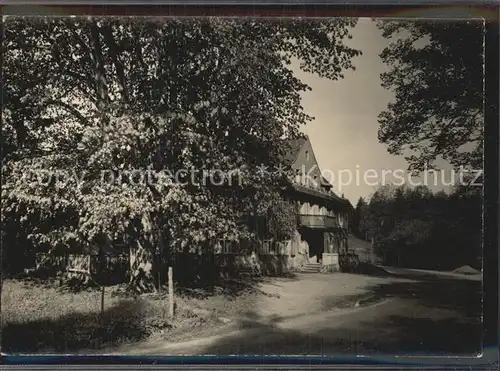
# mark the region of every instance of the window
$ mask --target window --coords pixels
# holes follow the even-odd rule
[[[306,160],[309,160],[309,152],[307,151],[305,151],[305,154]]]
[[[311,214],[314,215],[318,215],[320,214],[319,207],[319,206],[315,204],[316,205],[312,205],[311,210]]]
[[[310,213],[310,206],[308,202],[306,202],[302,204],[300,208],[300,212],[301,214],[305,214],[306,215]]]
[[[228,254],[232,253],[232,245],[231,241],[227,240],[224,240],[223,243],[223,253]]]

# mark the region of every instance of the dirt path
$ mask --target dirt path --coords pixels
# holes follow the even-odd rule
[[[107,355],[194,355],[227,354],[228,344],[234,349],[229,354],[250,354],[244,350],[246,345],[244,339],[251,344],[251,350],[258,346],[264,348],[271,344],[293,345],[293,341],[283,342],[283,335],[288,332],[305,334],[310,336],[314,333],[325,329],[334,330],[352,322],[356,315],[367,319],[369,312],[379,307],[385,307],[390,304],[391,299],[387,299],[378,303],[364,307],[353,308],[347,311],[338,309],[311,315],[304,314],[282,319],[271,318],[266,320],[256,320],[252,318],[242,319],[240,324],[247,324],[242,328],[232,327],[220,334],[198,338],[188,341],[176,343],[159,342],[159,341],[130,345],[106,354]],[[253,354],[263,353],[252,351]]]
[[[441,354],[475,356],[480,348],[481,333],[480,314],[480,282],[466,278],[414,270],[394,269],[388,277],[379,277],[344,274],[301,274],[295,279],[274,279],[260,285],[263,293],[245,315],[238,318],[230,325],[211,334],[199,334],[196,339],[178,343],[159,341],[128,345],[107,354],[154,355],[298,355],[302,354],[313,355],[351,354],[370,355],[384,353],[415,354]],[[370,304],[364,300],[371,295],[377,299]]]
[[[324,311],[326,306],[335,299],[339,299],[343,297],[351,297],[360,296],[369,292],[371,287],[389,282],[388,278],[371,277],[352,274],[299,274],[296,279],[276,279],[271,282],[262,284],[260,289],[268,295],[262,295],[259,299],[255,308],[250,309],[254,316],[261,318],[274,317],[284,318],[307,314],[312,314]]]
[[[333,324],[337,326],[347,319],[338,320],[342,316],[367,310],[366,304],[359,307],[359,299],[370,292],[374,286],[381,285],[394,281],[394,279],[372,277],[350,274],[316,274],[300,274],[293,278],[283,278],[269,279],[259,285],[261,293],[253,306],[248,308],[247,312],[224,327],[197,335],[195,339],[178,343],[170,343],[166,341],[151,341],[138,344],[128,344],[105,354],[155,354],[202,354],[209,350],[211,346],[217,343],[226,343],[229,339],[243,337],[258,338],[262,341],[273,341],[276,330],[285,331],[308,331],[312,329],[320,329]],[[266,329],[271,331],[267,334],[265,340],[262,336]],[[399,279],[400,283],[406,281]]]

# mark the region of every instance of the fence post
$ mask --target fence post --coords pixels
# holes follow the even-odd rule
[[[104,309],[105,291],[105,287],[106,286],[102,285],[101,296],[101,326],[104,327]]]
[[[168,284],[169,296],[168,294],[169,300],[169,314],[172,319],[174,315],[174,298],[173,279],[173,275],[172,266],[168,267]]]

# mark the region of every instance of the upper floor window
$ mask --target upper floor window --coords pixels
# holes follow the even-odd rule
[[[301,214],[305,214],[306,215],[310,213],[310,204],[307,202],[301,204],[300,211]]]
[[[306,160],[309,160],[309,152],[307,151],[305,151],[305,154]]]
[[[310,209],[310,213],[313,215],[320,215],[320,209],[318,205],[314,204],[315,205],[312,205]]]

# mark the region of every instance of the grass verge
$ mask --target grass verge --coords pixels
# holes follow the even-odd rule
[[[209,291],[199,290],[196,295],[180,289],[176,294],[174,319],[168,316],[169,305],[165,290],[157,294],[130,295],[120,286],[106,287],[104,298],[104,311],[101,313],[101,297],[102,293],[100,289],[88,289],[78,292],[71,292],[53,282],[40,283],[26,280],[5,280],[2,292],[2,315],[1,319],[2,331],[2,352],[13,354],[36,352],[62,353],[101,349],[153,338],[160,338],[172,341],[190,336],[209,328],[225,325],[233,318],[244,312],[253,301],[257,292],[249,288],[235,292],[216,288]]]

